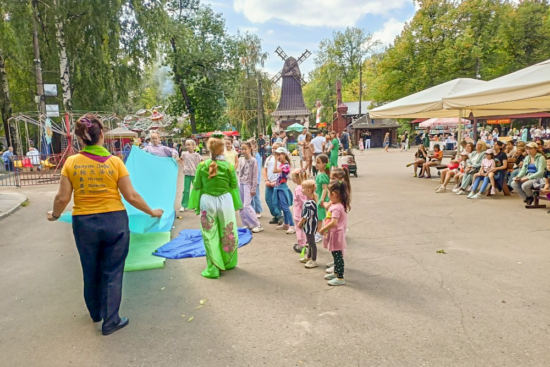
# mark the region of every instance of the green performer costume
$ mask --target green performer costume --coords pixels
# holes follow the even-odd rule
[[[211,159],[200,163],[197,169],[188,208],[193,209],[201,216],[201,228],[206,251],[207,267],[201,274],[208,278],[219,278],[219,271],[233,269],[237,264],[237,255],[238,241],[237,224],[235,212],[243,208],[234,166],[226,161],[222,154],[214,159],[218,167],[216,176],[209,178],[209,166],[212,161]]]
[[[331,168],[334,167],[338,167],[338,160],[339,144],[339,140],[336,138],[332,140],[332,147],[330,153],[330,162]]]
[[[326,216],[326,210],[322,204],[321,199],[323,191],[323,185],[328,185],[330,181],[329,177],[326,173],[322,172],[318,172],[315,180],[316,182],[316,192],[318,199],[317,206],[318,220],[324,220]],[[330,200],[327,192],[324,202],[328,202]]]

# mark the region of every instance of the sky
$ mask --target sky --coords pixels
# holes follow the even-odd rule
[[[307,49],[314,54],[300,66],[302,74],[306,74],[314,68],[313,58],[320,41],[326,38],[331,38],[334,31],[341,31],[348,27],[360,27],[370,32],[385,45],[391,44],[394,38],[399,35],[405,23],[414,17],[415,7],[411,0],[251,0],[202,0],[202,3],[210,5],[216,13],[222,13],[226,21],[226,27],[230,34],[250,32],[262,38],[263,51],[270,55],[264,68],[273,75],[282,70],[283,62],[274,51],[279,45],[288,56],[297,58]]]

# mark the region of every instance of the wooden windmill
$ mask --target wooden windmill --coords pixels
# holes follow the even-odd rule
[[[283,130],[287,127],[295,123],[300,123],[308,127],[309,123],[309,116],[311,112],[305,106],[302,90],[302,86],[306,84],[299,69],[299,65],[311,55],[311,52],[307,50],[297,59],[286,54],[279,46],[275,51],[284,62],[283,69],[272,78],[272,82],[277,83],[282,77],[282,84],[280,100],[276,110],[272,114],[275,120],[276,125],[275,127],[276,131]]]

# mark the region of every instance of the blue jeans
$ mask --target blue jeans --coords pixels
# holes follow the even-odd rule
[[[275,218],[278,218],[282,215],[278,206],[274,206],[273,203],[274,188],[266,186],[265,193],[266,203],[272,216]]]
[[[262,213],[263,210],[260,198],[260,185],[258,184],[255,196],[252,199],[252,206],[254,209],[256,214],[258,214]]]
[[[125,260],[129,250],[129,241],[130,237],[128,216],[126,211],[118,211],[98,214],[73,216],[73,232],[83,271],[84,285],[84,298],[90,315],[95,323],[103,319],[102,331],[110,331],[120,323],[119,311],[122,295],[122,285]]]
[[[520,168],[513,170],[509,175],[507,184],[511,187],[515,177],[519,174]]]
[[[290,210],[290,206],[287,199],[287,196],[284,191],[280,190],[281,191],[277,191],[278,195],[278,199],[279,207],[283,213],[284,217],[284,223],[289,225],[294,227],[294,223],[292,214]]]
[[[483,179],[483,182],[480,190],[479,193],[483,193],[488,188],[486,187],[490,184],[490,180],[489,177],[484,177],[478,176],[475,180],[474,185],[473,183],[472,190],[470,191],[474,192],[476,191],[478,186],[479,186],[479,184]]]

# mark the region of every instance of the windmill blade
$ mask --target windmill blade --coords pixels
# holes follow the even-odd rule
[[[288,57],[286,53],[284,52],[280,46],[279,45],[275,51],[283,61],[287,61],[286,60]]]
[[[296,81],[301,85],[303,85],[303,79],[302,79],[300,74],[297,72],[295,68],[292,69],[292,74]]]
[[[304,61],[310,56],[311,56],[311,52],[310,51],[306,49],[304,53],[298,58],[297,63],[299,65]]]
[[[282,71],[279,71],[271,80],[274,84],[278,82],[280,79],[282,75]]]

